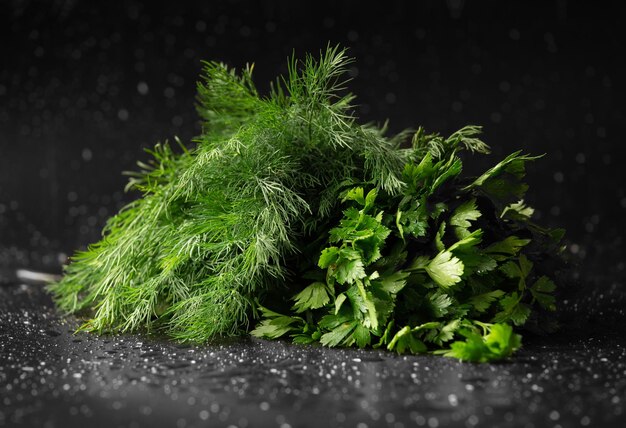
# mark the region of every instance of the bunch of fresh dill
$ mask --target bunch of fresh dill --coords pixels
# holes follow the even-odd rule
[[[487,154],[488,148],[478,137],[479,127],[466,127],[447,138],[408,131],[389,138],[382,127],[359,124],[353,114],[352,94],[344,95],[345,73],[351,61],[342,49],[330,47],[318,57],[290,61],[287,76],[276,81],[268,97],[259,96],[252,81],[252,66],[238,73],[217,62],[205,62],[202,81],[198,83],[198,111],[204,123],[193,148],[160,144],[150,151],[152,160],[131,176],[128,187],[143,194],[107,222],[102,240],[77,253],[60,281],[49,287],[63,310],[88,315],[83,329],[100,332],[145,330],[160,332],[182,341],[202,342],[217,336],[243,332],[262,315],[263,319],[252,334],[270,339],[290,334],[296,342],[321,342],[327,346],[377,345],[401,352],[441,350],[460,359],[482,361],[506,357],[520,345],[509,324],[524,325],[533,308],[554,309],[554,283],[532,265],[543,254],[558,250],[558,232],[542,229],[530,221],[532,210],[521,201],[527,186],[521,182],[525,162],[535,158],[514,153],[477,179],[461,178],[460,150]],[[412,144],[400,145],[412,136]],[[464,340],[447,345],[456,337]]]

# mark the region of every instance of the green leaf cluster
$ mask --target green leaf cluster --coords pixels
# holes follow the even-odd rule
[[[521,344],[511,325],[522,326],[538,312],[556,309],[555,285],[541,268],[542,257],[558,251],[561,232],[541,228],[532,221],[533,210],[522,200],[528,187],[523,181],[526,163],[537,158],[515,152],[477,178],[463,177],[463,152],[486,154],[490,149],[479,137],[482,128],[470,125],[446,137],[419,129],[387,137],[386,127],[360,123],[353,113],[353,95],[345,91],[345,76],[352,62],[344,49],[329,47],[319,55],[289,60],[287,75],[275,81],[268,96],[260,96],[252,80],[253,65],[238,72],[218,62],[205,62],[198,86],[197,107],[203,131],[191,144],[156,144],[149,161],[139,163],[139,171],[131,173],[127,189],[142,195],[106,222],[102,239],[74,255],[61,280],[49,287],[61,309],[86,317],[83,329],[99,332],[151,330],[181,341],[202,342],[218,336],[244,333],[254,324],[253,335],[270,339],[290,336],[295,343],[320,343],[326,346],[382,347],[401,353],[439,352],[469,361],[487,361],[507,357]]]
[[[465,337],[465,340],[460,341],[456,341],[450,345],[450,349],[442,353],[446,356],[457,358],[463,361],[480,362],[484,362],[502,359],[509,357],[514,352],[521,347],[521,336],[515,333],[510,325],[506,324],[490,324],[479,323],[486,331],[483,335],[471,330],[460,330],[459,334]]]
[[[368,183],[345,190],[342,199],[344,209],[337,225],[329,229],[326,246],[321,250],[317,266],[324,272],[325,281],[320,281],[320,271],[306,272],[302,277],[318,277],[317,281],[306,287],[301,294],[309,295],[313,287],[320,290],[320,298],[304,301],[296,295],[296,303],[291,310],[306,316],[285,334],[300,343],[319,342],[327,346],[382,347],[400,353],[420,353],[431,352],[468,361],[483,362],[507,358],[521,346],[521,336],[513,331],[512,326],[523,327],[535,313],[555,310],[555,283],[534,266],[558,245],[561,234],[541,228],[532,222],[532,209],[521,200],[527,187],[523,182],[526,163],[537,158],[515,153],[476,179],[462,177],[461,151],[473,148],[473,152],[486,153],[488,147],[477,138],[478,128],[472,127],[460,131],[445,139],[418,130],[413,138],[412,151],[403,167],[401,192],[386,192]],[[256,328],[251,334],[260,337],[270,337]]]

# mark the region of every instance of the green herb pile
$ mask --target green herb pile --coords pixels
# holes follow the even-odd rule
[[[141,331],[164,333],[179,341],[203,342],[215,337],[251,331],[254,336],[272,339],[287,337],[298,343],[319,342],[326,346],[382,347],[401,353],[435,352],[469,361],[488,361],[509,357],[522,343],[512,327],[541,323],[542,315],[555,309],[555,285],[542,267],[544,258],[558,253],[562,231],[545,229],[531,222],[533,210],[523,202],[525,163],[537,158],[515,152],[477,178],[463,177],[461,152],[486,154],[490,148],[478,138],[481,128],[469,125],[446,138],[420,129],[387,137],[385,127],[359,123],[353,113],[353,95],[345,92],[345,73],[352,60],[340,48],[329,48],[319,56],[289,61],[288,75],[275,81],[268,96],[259,96],[252,81],[252,66],[238,73],[220,63],[206,62],[198,89],[198,112],[202,119],[202,132],[192,148],[159,144],[150,152],[153,159],[132,175],[127,187],[143,195],[106,222],[102,240],[75,254],[62,279],[49,287],[61,309],[87,317],[83,329],[96,332]]]

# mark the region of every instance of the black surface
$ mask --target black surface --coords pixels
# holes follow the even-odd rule
[[[183,346],[135,335],[106,337],[84,334],[72,335],[77,323],[60,318],[40,285],[16,285],[0,288],[0,378],[3,385],[0,389],[0,426],[55,427],[194,427],[205,426],[268,427],[458,427],[488,426],[501,427],[622,427],[626,422],[626,339],[612,334],[596,339],[558,336],[547,339],[534,339],[510,361],[497,364],[470,364],[435,356],[398,356],[385,351],[339,350],[243,338],[199,347]]]
[[[54,1],[0,1],[0,420],[3,426],[247,426],[298,426],[562,426],[624,426],[626,302],[623,221],[626,210],[626,168],[622,167],[626,60],[622,2],[595,3],[561,0],[536,2],[462,1],[385,2],[370,6],[362,2],[146,2]],[[57,272],[69,253],[97,239],[105,219],[136,196],[121,192],[126,181],[120,172],[134,168],[135,160],[146,158],[141,149],[177,135],[187,143],[199,130],[193,104],[200,59],[218,59],[237,67],[254,61],[256,78],[262,93],[276,74],[284,72],[287,56],[322,49],[329,41],[347,46],[356,59],[351,90],[359,96],[357,112],[365,121],[390,119],[391,130],[420,126],[446,134],[468,123],[484,125],[485,139],[493,148],[493,156],[465,164],[475,173],[515,150],[547,155],[529,169],[530,201],[544,225],[566,227],[571,279],[561,284],[562,332],[544,339],[524,336],[525,348],[508,363],[478,366],[434,357],[401,357],[377,351],[335,350],[247,340],[189,348],[139,336],[100,338],[85,334],[71,335],[77,321],[60,318],[39,285],[20,285],[15,274],[18,267]]]

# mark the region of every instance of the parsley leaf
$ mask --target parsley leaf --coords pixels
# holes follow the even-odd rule
[[[287,316],[274,312],[264,307],[260,307],[261,312],[265,318],[250,334],[256,337],[274,339],[293,331],[298,331],[300,325],[304,324],[303,318]]]
[[[444,353],[445,356],[457,358],[463,361],[480,362],[486,362],[506,358],[512,355],[515,351],[521,347],[521,337],[513,332],[512,328],[507,324],[495,324],[491,325],[481,324],[490,330],[488,334],[482,336],[473,331],[467,330],[460,333],[465,337],[465,341],[456,341],[451,345],[449,350]]]
[[[297,302],[292,306],[296,313],[300,313],[310,309],[318,309],[329,303],[330,299],[327,289],[326,284],[321,282],[314,282],[299,293],[293,299]]]
[[[539,304],[539,305],[545,309],[552,311],[556,310],[556,301],[555,297],[551,293],[555,292],[556,286],[552,280],[545,276],[541,276],[530,288],[531,293],[533,297]]]
[[[396,333],[387,346],[387,349],[391,351],[395,351],[400,354],[404,353],[408,350],[410,353],[415,354],[426,352],[427,348],[423,342],[415,337],[410,326],[405,326]]]
[[[481,313],[486,311],[491,305],[495,301],[504,295],[504,291],[498,289],[481,294],[476,295],[470,298],[469,302],[474,308],[477,312]]]
[[[443,251],[436,255],[424,269],[435,282],[442,287],[447,288],[461,281],[461,277],[464,267],[462,262],[458,258],[454,257],[452,253],[448,251]]]
[[[524,324],[530,314],[531,310],[528,306],[520,301],[521,299],[517,292],[512,292],[512,293],[504,297],[500,300],[500,306],[502,307],[502,311],[497,313],[492,320],[497,323],[505,322],[509,321],[518,326],[520,326]]]
[[[481,215],[480,211],[477,210],[475,197],[463,203],[455,210],[450,219],[450,224],[455,227],[455,232],[458,238],[461,239],[465,238],[470,232],[468,230],[473,222],[477,220]]]

